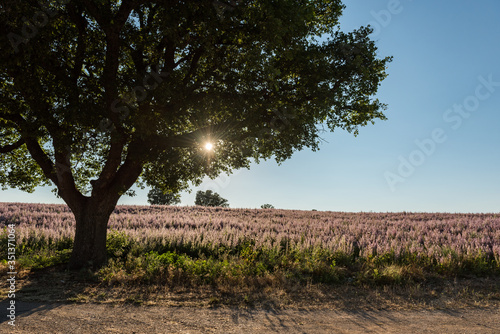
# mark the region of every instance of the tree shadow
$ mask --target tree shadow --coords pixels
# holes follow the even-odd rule
[[[8,293],[0,303],[0,325],[12,320],[7,316],[11,311],[7,309],[11,304],[11,300],[15,301],[15,317],[16,323],[24,317],[40,312],[55,309],[64,304],[72,303],[71,299],[77,300],[77,296],[82,295],[92,278],[88,272],[80,271],[70,271],[66,269],[67,264],[59,264],[43,268],[32,270],[28,273],[16,278],[16,288],[14,298],[9,298]],[[8,286],[5,290],[8,292]]]
[[[15,323],[19,323],[19,320],[26,316],[36,313],[54,309],[60,307],[60,304],[49,303],[43,302],[25,302],[16,298],[15,301]],[[11,299],[7,298],[0,302],[0,326],[12,320],[8,316],[10,311],[7,309],[10,305]]]

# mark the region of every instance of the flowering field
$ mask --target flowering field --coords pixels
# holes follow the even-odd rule
[[[393,213],[357,213],[255,209],[241,209],[163,206],[118,206],[112,215],[109,223],[108,250],[114,266],[132,261],[145,270],[154,263],[162,268],[182,268],[184,272],[203,273],[204,277],[224,274],[234,276],[239,274],[268,275],[279,271],[288,276],[323,281],[336,281],[354,277],[360,279],[386,278],[392,280],[418,279],[430,272],[445,275],[489,275],[498,273],[500,266],[500,214]],[[69,209],[63,205],[0,203],[0,227],[15,222],[19,253],[34,256],[40,252],[64,260],[63,254],[68,255],[74,233],[74,219]],[[5,253],[5,245],[3,241],[0,250]],[[219,268],[215,274],[210,266]]]

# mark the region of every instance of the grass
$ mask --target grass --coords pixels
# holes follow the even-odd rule
[[[110,284],[101,280],[98,273],[94,273],[83,270],[77,272],[67,271],[64,265],[58,265],[21,273],[19,278],[16,297],[24,301],[91,303],[146,305],[209,307],[227,306],[245,308],[249,307],[278,308],[296,307],[363,310],[374,309],[427,309],[494,308],[500,307],[500,277],[466,278],[428,278],[421,282],[412,284],[385,283],[368,284],[352,281],[346,281],[339,284],[311,283],[298,283],[279,275],[265,278],[249,277],[239,284],[229,285],[194,284],[183,281],[182,275],[172,278],[169,284],[140,284],[127,278]]]
[[[72,248],[72,240],[67,238],[51,239],[41,235],[28,236],[16,250],[16,267],[20,292],[26,299],[83,302],[119,302],[140,305],[165,302],[168,298],[169,303],[191,303],[212,306],[223,304],[250,306],[269,304],[276,306],[321,302],[325,304],[370,305],[375,302],[381,307],[395,305],[427,307],[446,307],[451,301],[456,306],[500,306],[500,269],[498,261],[489,255],[478,252],[467,255],[459,255],[450,250],[438,259],[411,253],[397,255],[392,252],[364,256],[356,249],[349,253],[329,250],[320,246],[293,248],[284,238],[280,247],[269,248],[258,246],[250,239],[242,239],[231,248],[225,245],[197,246],[187,243],[168,244],[136,240],[124,232],[110,231],[107,239],[108,263],[98,271],[87,270],[72,272],[65,270]],[[8,270],[6,259],[0,262],[0,272],[5,274]]]
[[[153,284],[173,286],[182,285],[190,287],[203,285],[220,286],[272,285],[285,280],[289,284],[325,284],[336,285],[348,283],[353,284],[384,285],[388,284],[407,285],[419,283],[431,279],[449,279],[457,277],[490,277],[500,274],[499,265],[494,259],[478,254],[467,257],[450,253],[442,260],[425,257],[419,257],[414,254],[396,257],[393,253],[389,253],[364,257],[338,252],[334,253],[318,246],[300,250],[284,246],[280,250],[257,247],[251,239],[243,240],[232,248],[223,247],[208,249],[182,245],[141,244],[123,232],[111,231],[107,238],[108,264],[93,274],[101,284],[116,285],[146,285]],[[72,244],[67,239],[56,241],[43,239],[26,241],[18,251],[17,258],[18,271],[27,270],[35,270],[66,263],[69,259]],[[7,262],[3,259],[2,264],[5,271]]]

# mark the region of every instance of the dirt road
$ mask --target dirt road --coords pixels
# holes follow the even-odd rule
[[[225,307],[210,308],[192,307],[139,306],[127,305],[115,306],[107,304],[68,304],[26,303],[19,302],[16,306],[16,327],[9,326],[5,301],[0,304],[0,333],[128,333],[300,333],[468,333],[500,333],[500,309],[443,310],[439,311],[423,310],[390,311],[378,310],[352,311],[325,309],[244,309]]]

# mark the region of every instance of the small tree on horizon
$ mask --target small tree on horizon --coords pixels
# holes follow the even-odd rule
[[[229,207],[229,204],[227,200],[221,197],[218,193],[214,192],[211,190],[206,190],[205,192],[200,190],[196,194],[195,205],[205,206],[216,207]]]
[[[152,188],[148,193],[148,202],[152,205],[173,205],[178,204],[181,202],[180,198],[180,194],[172,192],[173,191],[168,191],[164,193],[163,191],[157,188]]]
[[[262,206],[261,204],[261,209],[274,209],[275,207],[273,205],[269,204],[263,204]]]

